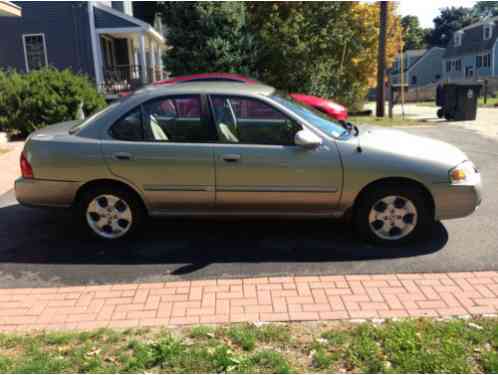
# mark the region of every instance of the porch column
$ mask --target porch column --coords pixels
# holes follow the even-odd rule
[[[156,45],[151,39],[149,44],[150,46],[150,55],[151,63],[150,61],[151,69],[151,82],[157,81],[156,80],[156,76],[155,72],[156,68]]]
[[[100,34],[96,34],[96,56],[95,56],[97,63],[97,71],[95,72],[98,89],[99,91],[104,89],[105,81],[104,69],[104,65],[102,53],[101,36]]]
[[[146,60],[145,39],[145,33],[141,32],[139,36],[139,60],[141,75],[141,80],[143,84],[147,84],[147,64]]]
[[[159,75],[160,79],[164,79],[163,73],[164,69],[163,66],[162,49],[160,45],[159,44],[157,48],[158,58],[158,62],[160,73]]]

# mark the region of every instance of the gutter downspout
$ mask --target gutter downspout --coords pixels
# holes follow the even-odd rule
[[[98,90],[100,91],[102,89],[103,79],[103,73],[101,68],[102,66],[100,59],[100,55],[98,50],[97,37],[98,37],[96,31],[94,13],[94,6],[92,1],[88,1],[88,12],[90,31],[90,35],[94,67],[95,78]]]

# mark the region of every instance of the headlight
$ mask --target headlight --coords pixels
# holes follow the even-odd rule
[[[465,161],[449,171],[449,179],[452,184],[459,185],[473,183],[479,176],[479,172],[478,170],[471,161]]]

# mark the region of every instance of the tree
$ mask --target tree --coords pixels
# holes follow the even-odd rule
[[[430,46],[436,46],[445,47],[451,39],[454,32],[477,21],[477,19],[472,13],[471,8],[459,7],[449,7],[441,10],[441,14],[434,19],[434,29],[428,34],[427,41]]]
[[[164,58],[166,68],[174,75],[221,71],[252,75],[254,71],[254,64],[257,48],[251,33],[247,31],[246,14],[246,5],[242,2],[160,2],[158,7],[163,16],[163,20],[167,28],[167,42],[170,48]]]
[[[485,17],[489,15],[496,16],[498,15],[498,1],[479,1],[472,7],[472,12],[475,16],[480,17]]]
[[[379,30],[379,6],[374,3],[352,2],[267,2],[248,5],[251,16],[251,25],[262,47],[258,62],[262,80],[290,92],[303,92],[325,97],[329,97],[354,109],[360,107],[369,87],[375,86],[376,76],[376,62]],[[392,61],[399,48],[399,22],[394,13],[394,5],[390,2],[389,9],[388,41],[386,45],[387,65]]]
[[[401,23],[403,31],[404,50],[421,49],[426,48],[426,42],[427,36],[430,31],[421,27],[417,16],[407,15],[401,18]]]

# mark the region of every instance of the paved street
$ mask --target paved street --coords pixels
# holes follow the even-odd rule
[[[383,250],[365,245],[354,238],[347,225],[326,220],[312,221],[294,220],[153,220],[141,240],[115,245],[82,238],[69,215],[64,212],[54,212],[25,208],[17,205],[12,190],[0,196],[0,287],[34,287],[134,282],[149,282],[191,279],[230,278],[290,275],[326,275],[425,272],[487,271],[498,270],[498,172],[498,141],[475,131],[469,127],[443,124],[410,129],[409,132],[448,141],[462,148],[481,169],[484,182],[483,205],[475,214],[467,218],[444,222],[435,226],[431,241],[398,249]]]

